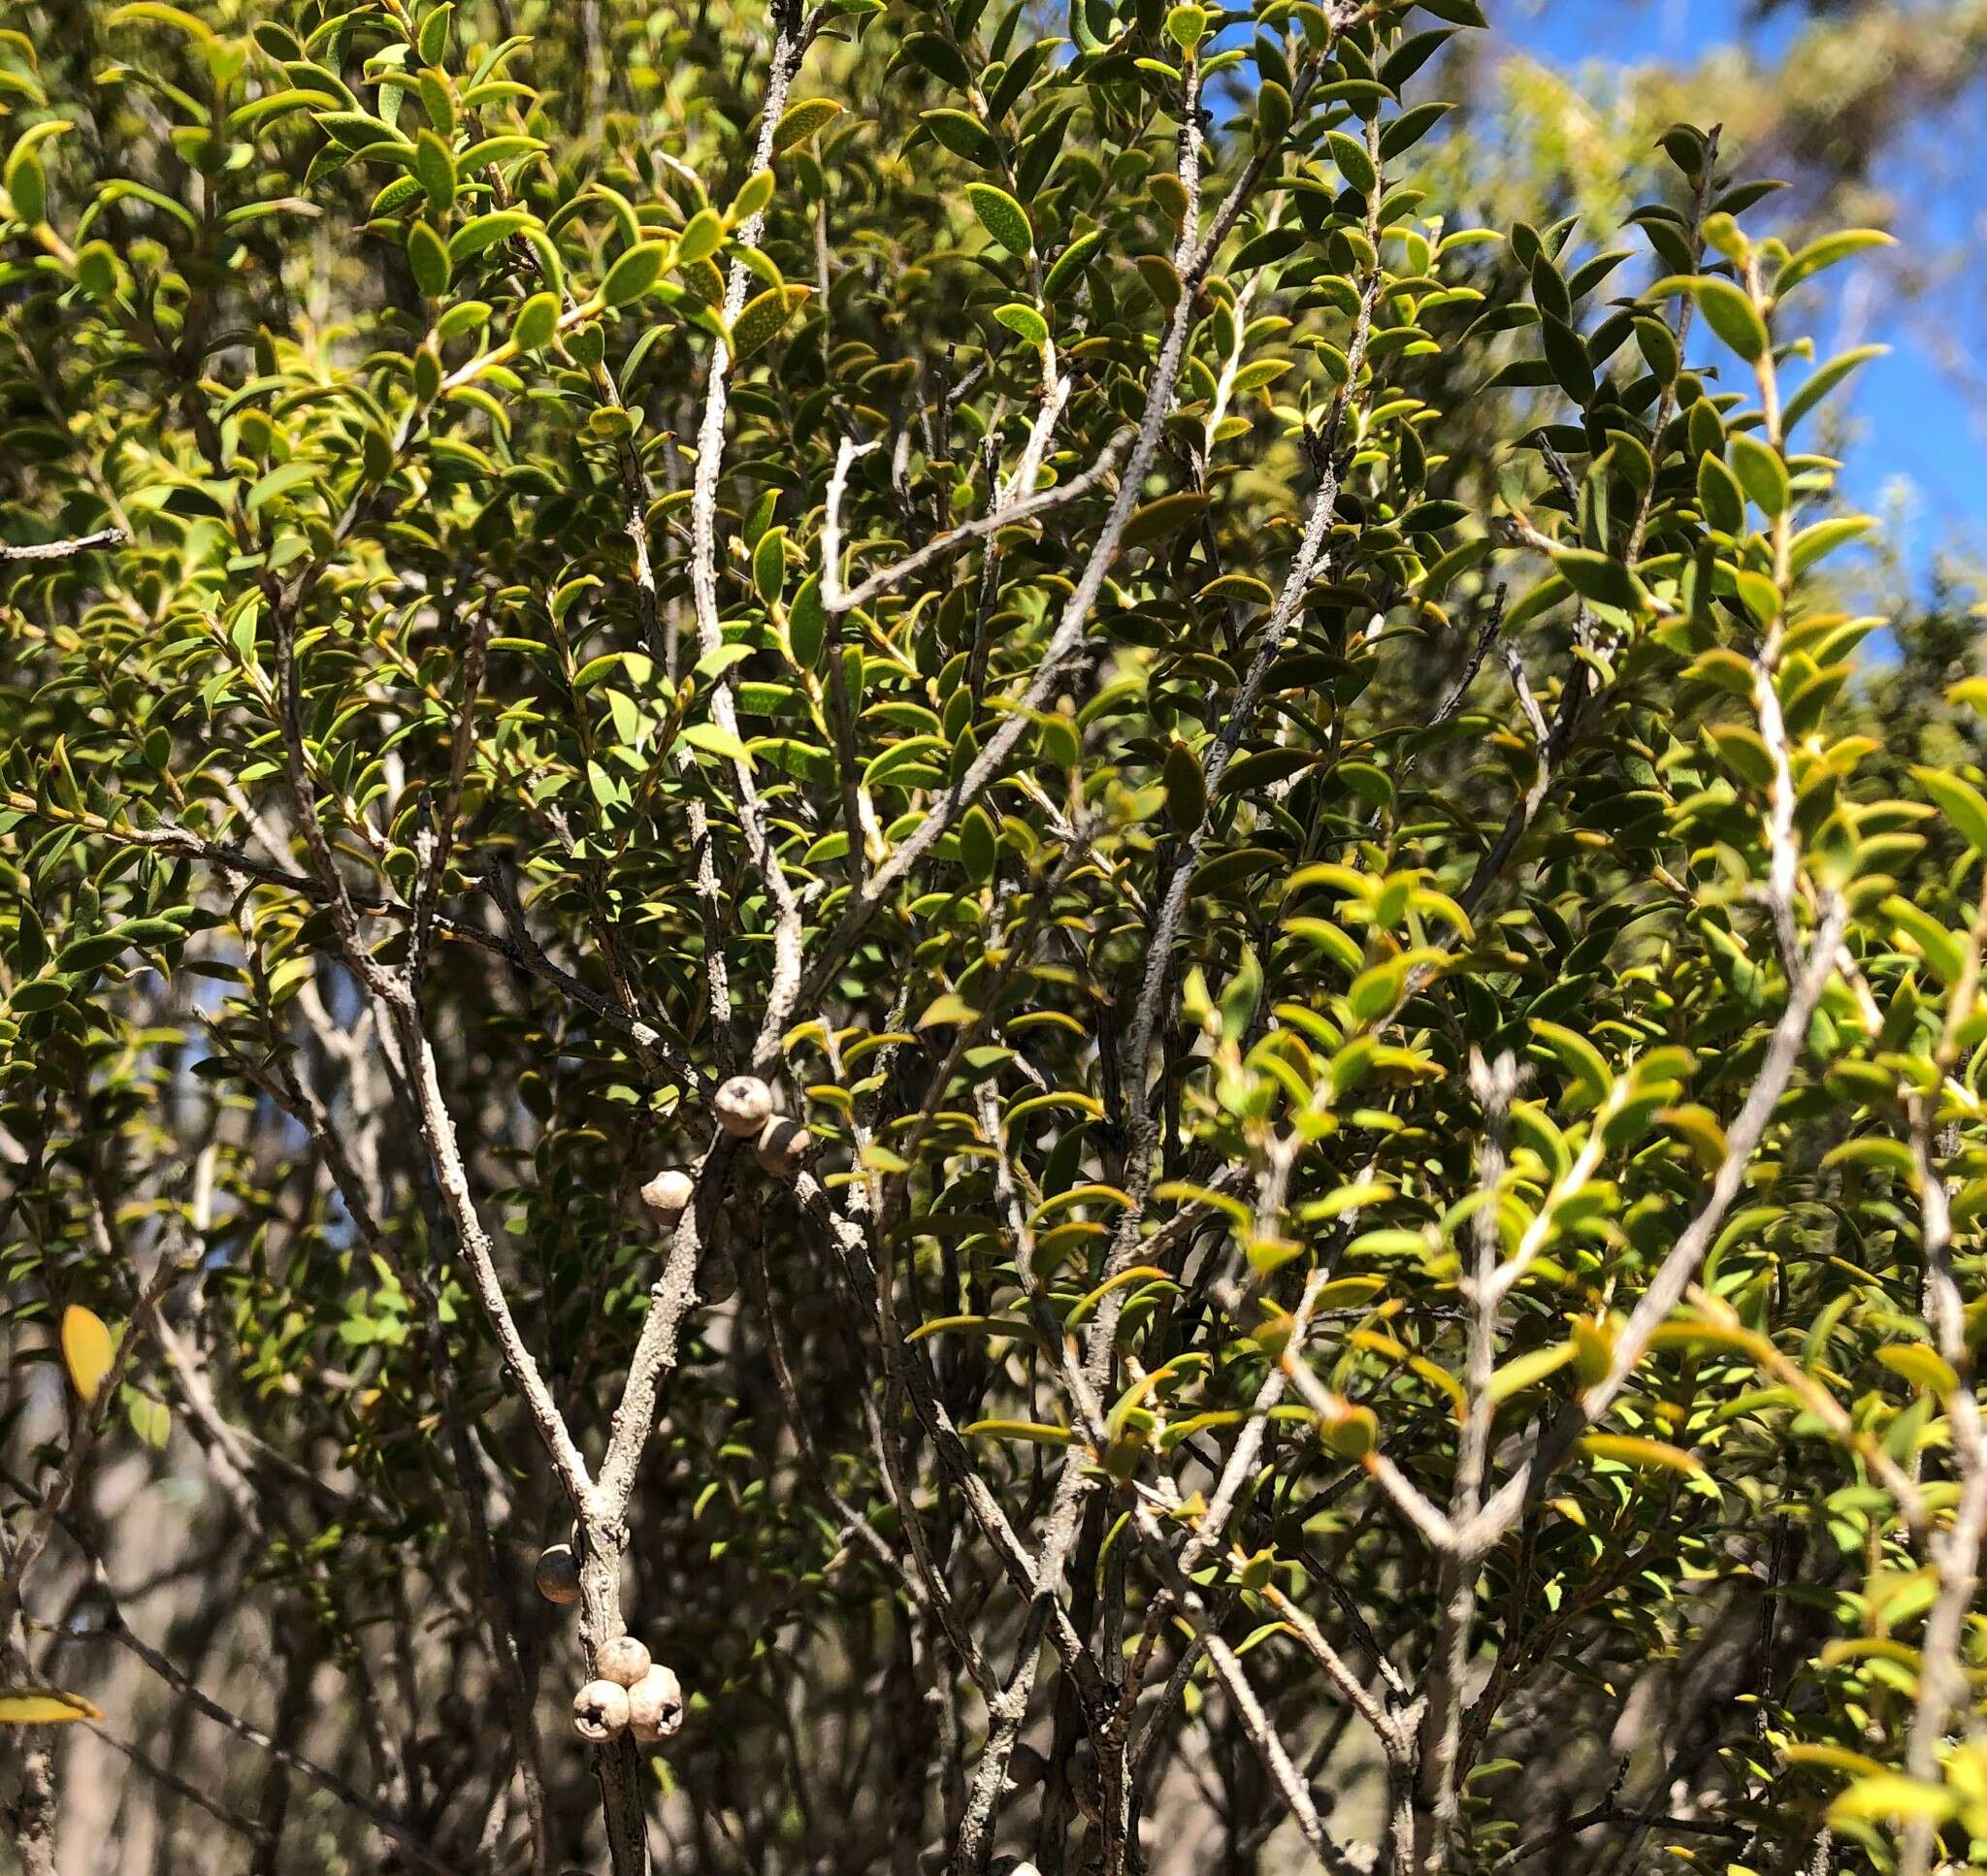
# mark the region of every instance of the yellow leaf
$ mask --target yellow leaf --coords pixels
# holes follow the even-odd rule
[[[1883,1776],[1886,1768],[1876,1760],[1842,1747],[1820,1743],[1791,1743],[1782,1748],[1783,1756],[1789,1763],[1818,1765],[1863,1777]]]
[[[1628,1436],[1588,1435],[1580,1441],[1581,1450],[1590,1457],[1612,1460],[1640,1469],[1659,1469],[1693,1473],[1702,1471],[1701,1463],[1690,1454],[1667,1442]]]
[[[84,1402],[93,1401],[115,1357],[108,1326],[94,1312],[80,1305],[70,1305],[63,1313],[60,1332],[61,1345],[72,1383]]]
[[[1840,1795],[1830,1808],[1829,1817],[1839,1822],[1865,1822],[1880,1820],[1922,1820],[1937,1824],[1956,1815],[1961,1803],[1957,1795],[1938,1785],[1886,1772],[1859,1780]]]
[[[18,1689],[0,1693],[0,1725],[36,1725],[68,1723],[82,1719],[101,1721],[105,1716],[92,1702],[73,1693],[43,1689]]]

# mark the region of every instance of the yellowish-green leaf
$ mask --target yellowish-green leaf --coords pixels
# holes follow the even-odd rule
[[[1954,827],[1977,853],[1987,857],[1987,798],[1970,784],[1945,771],[1926,766],[1915,766],[1910,770],[1913,777],[1938,805]]]
[[[1534,1019],[1530,1025],[1534,1034],[1556,1057],[1577,1083],[1587,1104],[1597,1104],[1606,1098],[1612,1084],[1612,1078],[1605,1059],[1588,1040],[1566,1026],[1547,1020]]]
[[[1908,1343],[1881,1347],[1876,1350],[1878,1361],[1914,1386],[1923,1388],[1938,1398],[1944,1399],[1958,1386],[1958,1376],[1950,1365],[1934,1349],[1922,1343]]]
[[[811,139],[841,113],[842,107],[833,100],[815,98],[800,101],[789,106],[777,121],[772,144],[772,153],[777,156]]]
[[[1668,1442],[1631,1436],[1593,1434],[1584,1437],[1580,1442],[1581,1450],[1589,1457],[1618,1462],[1638,1469],[1694,1473],[1702,1470],[1701,1462],[1689,1453]]]
[[[1572,1359],[1576,1351],[1573,1342],[1568,1342],[1534,1350],[1518,1356],[1497,1368],[1491,1376],[1486,1390],[1487,1398],[1494,1403],[1501,1402],[1547,1377]]]
[[[812,296],[813,288],[802,285],[787,285],[768,289],[745,304],[733,327],[730,343],[734,362],[741,364],[775,337],[795,311]]]
[[[1110,1293],[1130,1285],[1156,1280],[1170,1281],[1169,1273],[1156,1266],[1139,1264],[1118,1274],[1084,1296],[1072,1310],[1066,1319],[1066,1324],[1072,1327],[1086,1318]]]
[[[1024,258],[1033,250],[1032,226],[1022,205],[1000,188],[985,183],[966,184],[965,193],[975,214],[993,240],[1018,258]]]
[[[1067,1446],[1074,1442],[1074,1435],[1068,1428],[1038,1422],[996,1418],[973,1422],[961,1430],[965,1436],[1026,1441],[1033,1443]]]

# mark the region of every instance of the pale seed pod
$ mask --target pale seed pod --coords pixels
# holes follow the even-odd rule
[[[661,1172],[640,1187],[640,1196],[645,1206],[666,1221],[673,1223],[688,1207],[694,1194],[694,1182],[689,1175],[678,1169],[670,1168]]]
[[[609,1639],[602,1644],[596,1654],[595,1670],[602,1678],[625,1688],[632,1688],[650,1670],[651,1657],[645,1645],[632,1635],[623,1634]]]
[[[759,1133],[772,1112],[771,1092],[766,1084],[755,1076],[741,1075],[731,1078],[720,1086],[714,1098],[715,1113],[719,1125],[725,1133],[737,1138],[748,1138]]]
[[[629,1691],[631,1729],[637,1741],[652,1742],[669,1736],[678,1730],[683,1721],[682,1692],[677,1676],[667,1666],[654,1665]]]
[[[627,1729],[630,1721],[630,1703],[627,1688],[606,1679],[596,1679],[585,1684],[574,1697],[572,1708],[572,1728],[579,1737],[591,1743],[604,1743]]]
[[[581,1594],[579,1565],[571,1544],[554,1543],[542,1552],[535,1568],[534,1581],[538,1593],[548,1601],[562,1606],[578,1602]]]
[[[754,1147],[754,1154],[762,1168],[771,1176],[784,1181],[791,1181],[811,1158],[815,1144],[811,1133],[797,1120],[774,1115],[766,1120]]]

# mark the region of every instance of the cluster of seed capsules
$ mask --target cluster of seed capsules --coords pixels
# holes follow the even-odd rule
[[[668,1737],[680,1728],[683,1716],[682,1691],[676,1674],[667,1666],[654,1663],[646,1645],[629,1634],[609,1638],[599,1647],[594,1664],[596,1677],[581,1687],[573,1700],[573,1730],[579,1737],[591,1743],[603,1743],[626,1730],[638,1741],[651,1742]],[[579,1564],[571,1544],[555,1543],[542,1551],[534,1574],[537,1588],[547,1601],[564,1606],[579,1601],[581,1594]]]
[[[651,1742],[671,1736],[683,1723],[681,1685],[672,1670],[653,1662],[646,1645],[625,1633],[601,1644],[594,1663],[596,1677],[581,1687],[573,1699],[573,1730],[582,1739],[599,1745],[627,1730],[638,1741]],[[771,1089],[760,1077],[741,1075],[731,1078],[718,1088],[713,1104],[718,1126],[729,1137],[751,1141],[755,1159],[769,1176],[791,1182],[806,1165],[816,1148],[813,1137],[800,1123],[774,1112]],[[579,1601],[581,1594],[579,1563],[571,1544],[555,1543],[542,1552],[535,1571],[535,1584],[546,1601],[563,1605]],[[679,1169],[666,1169],[640,1188],[644,1203],[671,1228],[695,1196],[694,1177]]]
[[[748,1074],[729,1078],[717,1090],[712,1106],[720,1130],[729,1137],[751,1141],[754,1157],[765,1172],[783,1181],[792,1181],[808,1164],[817,1147],[813,1136],[802,1123],[774,1112],[772,1092],[765,1081]],[[666,1224],[674,1225],[694,1197],[695,1181],[690,1173],[672,1167],[658,1174],[640,1188],[643,1201]]]

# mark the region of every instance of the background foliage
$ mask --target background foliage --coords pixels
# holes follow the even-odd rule
[[[0,30],[0,990],[7,1333],[0,1694],[13,1839],[24,1869],[928,1869],[1648,1867],[1927,1869],[1987,1857],[1980,1409],[1982,695],[1964,617],[1864,615],[1830,401],[1869,357],[1805,336],[1836,270],[1885,238],[1835,224],[1853,163],[1775,208],[1753,155],[1805,152],[1791,133],[1637,123],[1632,171],[1542,90],[1485,125],[1471,3],[1133,7],[587,5],[30,5]],[[681,1677],[681,1730],[582,1745],[567,1705],[625,1628]],[[807,1140],[727,1135],[716,1090],[757,1076]],[[577,1612],[533,1589],[541,1549],[574,1542]],[[695,1179],[681,1217],[641,1195],[667,1168]],[[1568,147],[1522,155],[1528,110]]]

